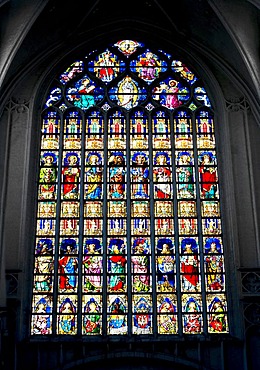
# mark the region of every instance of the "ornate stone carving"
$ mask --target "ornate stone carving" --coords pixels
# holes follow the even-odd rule
[[[241,284],[243,299],[242,301],[244,318],[245,322],[245,328],[246,332],[249,328],[256,327],[260,327],[260,269],[241,269]]]
[[[17,296],[18,286],[18,273],[16,272],[9,272],[7,273],[6,274],[6,286],[7,298],[15,297]]]
[[[253,326],[260,326],[260,303],[244,303],[244,317],[246,322],[246,326],[247,328]]]
[[[250,108],[248,103],[245,97],[232,97],[230,98],[225,100],[226,104],[226,110],[230,112],[236,112],[240,110],[247,110]]]
[[[5,107],[6,110],[10,112],[12,111],[16,111],[18,113],[24,113],[28,111],[30,103],[24,99],[18,99],[10,98]]]
[[[243,272],[241,273],[242,289],[243,294],[258,295],[260,296],[260,271],[258,272],[253,271],[249,271],[247,272]]]

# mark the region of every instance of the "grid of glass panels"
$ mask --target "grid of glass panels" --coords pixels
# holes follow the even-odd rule
[[[74,62],[53,82],[45,102],[42,115],[34,269],[33,282],[31,335],[77,335],[88,336],[115,335],[197,335],[203,333],[228,333],[226,288],[219,188],[213,114],[210,102],[201,80],[182,63],[163,51],[153,52],[142,44],[131,40],[122,40],[101,52],[96,51]]]

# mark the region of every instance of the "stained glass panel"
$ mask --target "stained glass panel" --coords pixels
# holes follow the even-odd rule
[[[106,335],[127,337],[131,335],[165,336],[204,335],[229,332],[225,252],[218,165],[213,110],[202,80],[185,64],[162,50],[153,50],[136,41],[122,40],[101,50],[80,56],[65,69],[51,85],[43,105],[39,162],[37,209],[36,214],[32,303],[31,335],[79,335],[97,338]]]

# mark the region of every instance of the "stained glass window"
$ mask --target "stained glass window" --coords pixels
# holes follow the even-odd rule
[[[130,40],[123,40],[100,51],[94,51],[77,59],[54,80],[47,94],[43,107],[41,130],[41,149],[39,161],[38,192],[32,303],[31,335],[75,335],[90,336],[113,335],[197,335],[201,333],[228,333],[227,304],[220,196],[213,110],[202,80],[183,63],[165,51],[148,49],[144,44]]]

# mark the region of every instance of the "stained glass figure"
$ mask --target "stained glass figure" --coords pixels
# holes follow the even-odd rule
[[[125,64],[122,60],[121,62],[116,55],[112,53],[107,49],[102,53],[98,55],[94,61],[90,61],[88,64],[89,68],[89,71],[95,74],[97,78],[101,79],[103,82],[107,83],[113,80],[118,74],[118,72],[122,73],[125,68]]]
[[[102,154],[99,152],[95,151],[91,151],[86,153],[86,168],[85,172],[86,178],[85,195],[85,199],[95,200],[97,199],[101,199],[102,197],[102,178],[103,180]]]
[[[121,218],[114,218],[112,219],[108,219],[108,234],[113,235],[122,235],[126,234],[126,220]]]
[[[168,79],[160,82],[160,84],[155,87],[153,91],[153,99],[169,109],[173,109],[178,107],[181,105],[190,98],[190,95],[188,87],[183,86],[181,83],[174,79],[168,78]]]
[[[99,111],[93,111],[89,113],[89,114],[86,121],[86,149],[102,149],[103,147],[103,119],[102,115],[100,115]]]
[[[131,159],[132,159],[131,177],[132,183],[133,181],[132,189],[133,197],[136,198],[148,198],[149,196],[148,183],[149,179],[148,158],[149,158],[147,153],[145,152],[134,152]]]
[[[51,111],[47,111],[49,112],[44,116],[42,126],[41,150],[54,150],[59,148],[59,141],[60,125],[60,121],[59,117],[56,112]]]
[[[109,94],[111,100],[116,102],[119,106],[124,108],[128,110],[138,105],[138,103],[143,101],[146,99],[147,95],[146,89],[144,87],[140,87],[138,83],[130,76],[127,76],[117,84],[117,87],[114,87],[110,89]]]
[[[110,181],[109,190],[109,198],[114,199],[118,199],[125,198],[126,196],[126,180],[125,157],[125,153],[123,152],[119,152],[115,151],[117,152],[111,152],[108,160],[109,170],[109,183]]]
[[[72,334],[76,334],[77,324],[76,318],[77,306],[77,300],[76,296],[61,296],[59,297],[58,308],[58,313],[59,311],[58,320],[58,334],[67,334],[65,335]]]
[[[224,295],[218,295],[214,296],[209,296],[208,299],[208,309],[209,313],[208,317],[209,325],[209,332],[214,333],[223,333],[228,332],[227,310],[226,299]],[[212,299],[211,301],[209,300]]]
[[[53,253],[54,243],[54,239],[50,238],[43,238],[39,239],[38,238],[36,245],[36,252],[35,250],[36,255],[44,254],[48,255],[52,255]]]
[[[79,169],[80,163],[80,153],[78,152],[66,152],[64,156],[64,166],[62,171],[63,179],[63,192],[62,194],[64,199],[78,199],[79,197],[79,185],[80,167]]]
[[[39,176],[39,196],[38,194],[39,199],[50,199],[55,200],[56,198],[56,193],[57,171],[57,152],[43,152],[41,158],[41,166]]]
[[[143,46],[143,44],[139,42],[131,40],[123,40],[119,41],[115,44],[122,53],[128,57],[129,56],[135,52],[137,48]]]
[[[194,73],[189,70],[187,66],[180,61],[178,60],[173,60],[172,65],[172,69],[176,72],[181,75],[181,77],[185,79],[188,83],[192,85],[193,84],[197,81],[197,78]]]
[[[32,329],[32,334],[41,335],[51,334],[52,332],[52,315],[51,317],[52,309],[52,302],[50,301],[50,297],[46,296],[35,296],[35,300],[33,303]]]
[[[177,166],[176,168],[177,186],[178,191],[177,194],[179,199],[183,198],[192,199],[190,198],[195,198],[195,184],[194,186],[195,181],[194,170],[193,166],[189,165],[191,164],[191,160],[190,153],[185,152],[181,152],[179,153],[178,162],[182,164],[182,166]]]
[[[131,132],[130,143],[131,149],[148,149],[148,119],[146,115],[141,111],[138,111],[131,117],[130,122],[130,134]]]
[[[77,252],[77,247],[75,239],[63,239],[60,246],[60,257],[58,262],[59,264],[59,292],[72,292],[76,291],[77,287],[77,283],[78,259],[74,256]]]
[[[51,292],[53,288],[53,276],[54,270],[53,243],[53,239],[47,238],[43,238],[38,240],[36,248],[35,260],[34,271],[34,292]]]
[[[215,148],[215,144],[214,125],[213,118],[211,113],[207,111],[200,111],[196,119],[197,135],[197,147],[200,148],[209,149],[213,149]]]
[[[110,312],[114,314],[122,314],[127,313],[126,296],[127,295],[109,295],[108,304],[108,312]]]
[[[185,150],[194,148],[193,147],[192,128],[190,114],[185,111],[181,110],[183,111],[178,111],[178,112],[174,120],[175,134],[175,142],[176,148]]]
[[[103,94],[103,89],[95,84],[88,76],[84,76],[81,80],[75,82],[73,86],[68,88],[66,94],[66,98],[71,102],[77,107],[82,109],[85,110],[95,105],[96,101],[98,102],[98,101],[102,100]]]
[[[108,280],[109,291],[114,292],[126,292],[126,263],[127,261],[125,255],[125,247],[123,239],[111,239],[108,249],[109,253],[108,262],[108,267],[107,267],[109,275]]]
[[[140,296],[138,295],[134,295],[133,298],[133,314],[134,312],[133,321],[133,333],[136,334],[148,334],[152,333],[152,315],[150,314],[152,311],[152,307],[151,296],[149,295],[144,295]]]
[[[126,130],[125,118],[122,114],[121,112],[117,111],[117,112],[109,117],[109,135],[108,148],[111,149],[126,149],[126,138],[125,134]]]
[[[176,288],[175,277],[175,259],[173,255],[173,244],[171,239],[167,238],[162,238],[158,240],[157,247],[157,255],[156,259],[157,273],[157,292],[175,292]]]
[[[206,218],[202,220],[202,228],[203,234],[213,235],[214,234],[221,234],[221,223],[220,219],[214,218]]]
[[[217,180],[218,182],[217,167],[213,165],[216,163],[216,159],[215,155],[216,154],[211,151],[205,151],[199,153],[199,162],[200,166],[199,167],[201,187],[201,197],[207,199],[218,198],[218,191]]]
[[[55,80],[51,82],[43,106],[40,145],[33,272],[31,336],[68,336],[75,335],[98,339],[104,336],[150,335],[160,340],[169,336],[224,334],[229,332],[225,253],[216,144],[214,114],[203,81],[188,66],[166,51],[153,49],[133,40],[121,40],[100,50],[77,56],[67,69],[63,67]]]
[[[177,313],[176,297],[172,295],[164,295],[160,294],[162,295],[158,295],[157,302],[157,306],[158,306],[157,310],[158,314],[157,318],[158,322],[158,330],[159,334],[177,334],[178,330],[178,325],[176,311]]]
[[[42,133],[47,135],[51,135],[51,137],[52,137],[59,133],[60,129],[60,121],[57,116],[57,113],[53,111],[47,111],[49,112],[45,115],[44,115],[42,127]]]
[[[127,334],[128,327],[127,326],[127,299],[125,295],[114,295],[114,294],[108,296],[108,300],[107,304],[108,308],[108,333],[111,334],[119,334],[123,335]]]
[[[60,79],[61,83],[65,84],[72,79],[78,74],[82,72],[83,70],[84,65],[83,61],[80,61],[80,60],[71,64],[66,70],[60,77]]]
[[[151,290],[151,279],[149,274],[150,272],[150,257],[146,254],[142,244],[141,237],[134,247],[134,253],[131,258],[133,277],[133,291],[136,292],[147,292]]]
[[[83,288],[84,292],[94,293],[101,292],[102,290],[103,277],[102,274],[103,270],[103,266],[102,247],[101,240],[96,238],[90,238],[85,240],[84,249],[84,253],[82,261],[83,271]],[[85,298],[87,299],[90,297],[86,294]],[[98,299],[99,296],[94,296]]]
[[[224,258],[222,254],[221,245],[220,239],[215,237],[210,237],[205,240],[204,252],[205,254],[204,261],[205,265],[206,281],[206,287],[207,291],[220,291],[224,290],[225,286],[224,277]]]
[[[154,117],[153,118],[152,128],[153,134],[153,145],[154,149],[167,149],[171,148],[170,129],[170,122],[168,117],[164,111],[158,111]]]
[[[100,296],[92,296],[84,295],[83,298],[83,318],[82,329],[83,327],[82,333],[86,335],[99,335],[101,334],[102,326],[102,314],[101,316],[102,308],[102,304]]]
[[[154,155],[154,167],[153,171],[154,179],[155,186],[154,187],[155,195],[154,193],[155,198],[160,199],[172,198],[172,192],[170,183],[172,182],[171,171],[170,167],[169,167],[171,159],[170,154],[169,152],[165,152],[159,151],[161,152],[156,152]]]
[[[160,73],[166,71],[167,67],[167,65],[165,61],[160,59],[159,57],[148,50],[147,50],[141,55],[139,55],[137,59],[130,62],[130,67],[133,72],[137,73],[140,78],[150,83],[159,77]]]
[[[193,238],[183,238],[181,241],[181,250],[180,265],[182,285],[182,292],[196,292],[200,290],[199,260],[198,251],[198,246],[197,241]]]
[[[185,313],[183,316],[183,318],[184,332],[188,334],[193,334],[200,333],[202,330],[202,320],[201,309],[202,305],[201,301],[200,296],[194,295],[189,296],[185,295],[184,297],[183,295],[183,308]]]
[[[80,135],[82,130],[81,125],[82,127],[82,122],[78,112],[70,112],[68,116],[67,116],[65,120],[64,131],[64,148],[67,149],[80,149],[81,147],[81,135]]]

